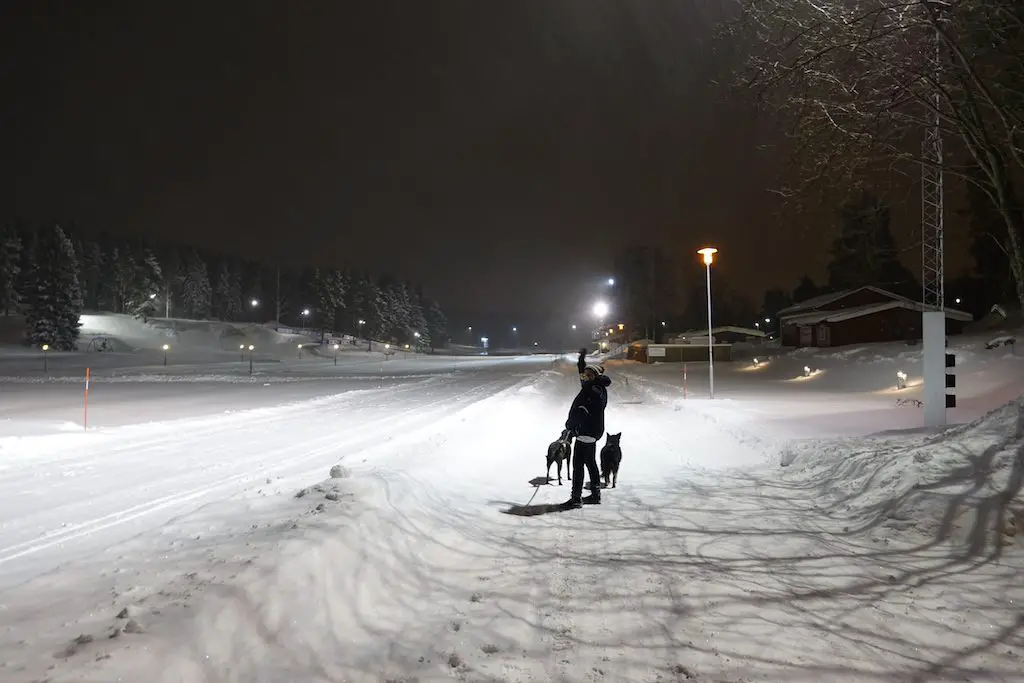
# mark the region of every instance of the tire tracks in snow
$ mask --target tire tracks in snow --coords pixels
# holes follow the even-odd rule
[[[388,414],[353,427],[343,425],[330,429],[318,438],[293,440],[283,458],[280,451],[273,453],[274,462],[255,471],[248,469],[242,473],[220,478],[149,500],[127,505],[103,514],[72,523],[33,539],[0,547],[0,567],[31,555],[93,535],[158,512],[209,498],[215,494],[244,491],[246,482],[257,483],[264,480],[268,472],[290,470],[290,476],[300,475],[324,456],[343,449],[348,453],[370,443],[380,442],[382,431],[401,430],[404,436],[433,424],[438,418],[451,413],[453,404],[472,403],[492,395],[497,387],[508,384],[508,378],[484,382],[454,395],[446,393],[443,397],[416,406],[415,412],[400,415]],[[234,421],[227,427],[203,429],[199,434],[169,443],[161,440],[158,447],[146,449],[145,444],[153,444],[155,440],[128,443],[115,451],[120,454],[131,452],[149,459],[155,453],[192,448],[198,450],[209,449],[205,442],[223,434],[237,432],[238,426]],[[266,444],[262,430],[255,439],[234,440],[230,446],[237,458],[203,470],[207,475],[225,468],[238,469],[237,453],[259,452]],[[71,512],[65,506],[60,516],[73,516],[74,507],[83,508],[86,513],[94,506],[94,500],[87,498],[74,502]],[[176,477],[160,480],[157,484],[164,486],[196,477],[191,470]],[[269,421],[268,428],[276,428],[287,422],[287,418]],[[99,460],[109,461],[112,455],[108,450]],[[324,467],[319,461],[315,469]],[[11,589],[8,585],[0,593]],[[120,491],[107,491],[115,495]]]

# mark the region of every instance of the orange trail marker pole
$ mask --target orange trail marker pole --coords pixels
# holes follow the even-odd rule
[[[88,401],[89,397],[90,371],[89,367],[86,370],[84,397],[84,417],[83,422],[84,430],[87,431],[88,425]]]

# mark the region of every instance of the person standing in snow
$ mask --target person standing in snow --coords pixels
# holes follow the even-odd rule
[[[604,435],[604,415],[608,397],[607,388],[611,382],[600,365],[585,363],[586,349],[580,349],[577,366],[580,375],[581,387],[571,406],[565,428],[575,435],[571,499],[565,504],[570,507],[578,507],[585,503],[600,503],[600,475],[596,458],[596,443]],[[584,467],[590,478],[590,495],[586,499],[582,498]]]

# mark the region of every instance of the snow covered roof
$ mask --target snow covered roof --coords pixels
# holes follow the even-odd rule
[[[795,304],[779,311],[777,315],[781,318],[804,311],[811,311],[839,300],[859,291],[868,290],[897,301],[913,302],[907,298],[887,290],[871,285],[817,296]]]
[[[731,332],[756,337],[765,337],[766,333],[761,330],[736,326],[721,326],[712,328],[711,335],[724,332]],[[708,335],[708,329],[701,329],[699,330],[693,330],[674,335],[678,338],[687,337],[701,337],[706,338]]]
[[[832,323],[853,319],[896,308],[920,311],[926,310],[922,304],[901,298],[901,300],[871,304],[845,309],[829,311],[817,311],[799,315],[790,316],[783,320],[784,324],[815,324],[823,322]],[[945,309],[946,317],[965,322],[973,321],[973,316],[969,313],[953,309]]]

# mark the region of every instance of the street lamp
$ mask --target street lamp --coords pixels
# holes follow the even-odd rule
[[[310,308],[306,308],[301,311],[302,321],[302,327],[304,331],[306,324],[306,320],[310,314]]]
[[[239,347],[240,351],[240,361],[241,359],[244,363],[244,355],[245,345],[241,343]]]
[[[259,304],[259,300],[255,298],[254,298],[250,300],[250,305],[255,308],[256,306],[257,308]]]
[[[162,344],[163,356],[163,366],[167,366],[168,355],[169,345],[167,344]]]
[[[602,321],[602,327],[603,325],[603,321],[609,312],[609,308],[608,304],[603,301],[599,301],[594,304],[593,311],[594,315]]]
[[[577,329],[577,325],[576,324],[572,324],[571,327],[572,330],[576,330]]]
[[[251,377],[253,374],[253,357],[254,345],[248,345],[249,357],[249,373]]]
[[[708,335],[709,339],[708,343],[709,357],[709,390],[710,398],[714,399],[714,377],[713,354],[712,315],[712,305],[710,269],[714,259],[714,255],[719,251],[713,247],[706,247],[697,251],[703,258],[706,269],[707,306],[708,310]]]
[[[333,343],[334,357],[334,365],[337,366],[337,360],[339,348],[339,344],[335,343],[334,345]]]
[[[44,373],[48,372],[48,366],[47,353],[50,348],[48,344],[42,344],[41,349],[43,353],[43,365]]]
[[[614,286],[615,284],[615,279],[613,278],[608,278],[607,282],[608,286]]]
[[[300,359],[301,359],[301,351],[303,347],[302,343],[298,343],[297,346],[297,354]]]

